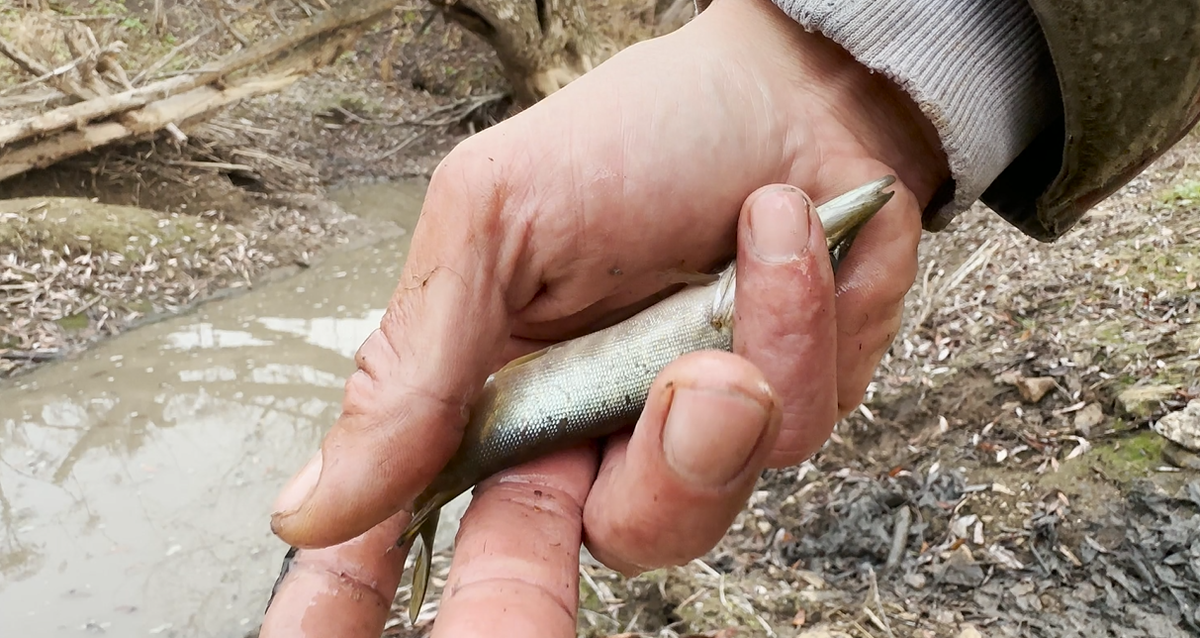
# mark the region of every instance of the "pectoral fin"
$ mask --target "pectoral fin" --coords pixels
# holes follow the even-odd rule
[[[411,590],[412,594],[409,605],[409,615],[411,622],[415,624],[426,596],[429,583],[433,549],[437,528],[440,518],[440,508],[431,512],[419,528],[418,533],[421,543],[421,548],[414,565]]]
[[[684,284],[690,286],[701,286],[710,284],[718,280],[720,276],[719,274],[704,273],[692,270],[678,269],[672,269],[663,273],[663,283],[668,287],[680,284]]]

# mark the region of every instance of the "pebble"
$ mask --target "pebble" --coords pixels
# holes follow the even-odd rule
[[[1154,431],[1165,438],[1193,452],[1200,452],[1200,399],[1194,399],[1182,410],[1166,414],[1151,426]]]

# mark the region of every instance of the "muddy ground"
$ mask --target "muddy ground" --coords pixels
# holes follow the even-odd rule
[[[581,568],[580,635],[941,636],[1200,636],[1200,459],[1156,434],[1150,426],[1200,393],[1200,328],[1195,311],[1200,298],[1200,176],[1195,166],[1200,141],[1193,135],[1096,211],[1064,240],[1049,246],[1028,240],[986,211],[976,209],[922,244],[922,274],[908,298],[907,324],[882,365],[866,401],[815,459],[798,468],[766,473],[750,505],[718,547],[692,564],[625,579],[593,563]],[[439,20],[429,22],[414,4],[366,35],[354,53],[281,93],[238,105],[192,133],[186,146],[155,140],[94,153],[0,185],[0,375],[16,375],[46,360],[74,355],[93,341],[309,265],[325,252],[369,238],[372,228],[324,199],[324,189],[346,180],[426,175],[455,142],[502,117],[509,106],[494,58],[476,39]],[[132,42],[127,67],[142,68],[196,33],[195,56],[233,46],[236,38],[189,3],[168,3],[168,29],[152,31],[152,3],[79,1],[52,5]],[[428,621],[412,630],[404,618],[407,589],[401,589],[388,635],[422,635]],[[7,35],[24,26],[27,9],[0,9]],[[267,3],[281,20],[305,3]],[[263,28],[236,11],[227,16],[236,28]],[[183,55],[157,72],[177,72],[196,62]],[[0,78],[19,83],[14,69],[0,69]]]

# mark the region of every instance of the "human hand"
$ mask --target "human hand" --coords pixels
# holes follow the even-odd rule
[[[402,511],[442,467],[458,445],[466,407],[490,371],[518,354],[618,321],[648,304],[682,273],[708,270],[738,256],[736,353],[695,353],[664,370],[633,433],[516,468],[479,485],[456,544],[455,559],[435,632],[573,636],[579,542],[608,565],[627,573],[689,560],[708,551],[724,534],[764,467],[794,464],[821,447],[837,419],[856,406],[898,327],[903,297],[915,276],[921,209],[948,176],[935,133],[903,95],[829,42],[805,33],[766,0],[721,0],[675,34],[633,46],[532,108],[460,144],[434,173],[401,280],[385,317],[355,357],[359,370],[347,381],[343,412],[316,457],[281,493],[272,525],[282,540],[301,548],[264,621],[262,635],[378,636],[395,592],[406,552],[393,546],[409,515]],[[892,201],[860,232],[835,281],[807,195],[819,202],[888,173],[899,175]]]

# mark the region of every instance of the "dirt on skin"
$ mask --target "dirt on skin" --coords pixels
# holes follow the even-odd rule
[[[821,454],[798,468],[767,472],[751,501],[717,548],[692,563],[627,579],[588,560],[581,571],[579,634],[767,636],[1179,636],[1200,634],[1200,486],[1195,455],[1164,442],[1147,425],[1199,393],[1200,326],[1195,319],[1200,273],[1200,177],[1194,167],[1198,141],[1192,136],[1096,211],[1064,239],[1048,246],[1029,241],[988,211],[974,210],[921,246],[922,272],[908,299],[907,324],[882,364],[862,410],[847,418]],[[510,107],[493,57],[477,39],[414,8],[400,8],[335,64],[283,92],[237,105],[191,133],[185,146],[161,140],[103,150],[0,184],[5,224],[23,231],[0,233],[3,254],[19,257],[1,266],[6,328],[2,374],[27,369],[44,356],[63,356],[87,342],[291,266],[300,267],[336,245],[370,233],[322,197],[325,186],[347,179],[426,175],[455,142],[504,116]],[[203,36],[150,75],[184,72],[237,42],[307,10],[305,2],[226,3],[228,27],[216,24],[199,3],[167,1],[166,26],[155,31],[151,3],[80,1],[53,5],[131,43],[123,58],[126,69],[146,69],[196,34]],[[435,576],[430,604],[415,630],[406,621],[407,585],[400,590],[386,635],[424,635],[442,584]],[[25,81],[0,59],[0,85]],[[444,575],[450,555],[438,555],[434,575]],[[56,99],[48,92],[26,108],[42,108]],[[61,274],[27,276],[17,267]],[[27,10],[5,9],[5,21]],[[607,3],[613,12],[633,5]]]

